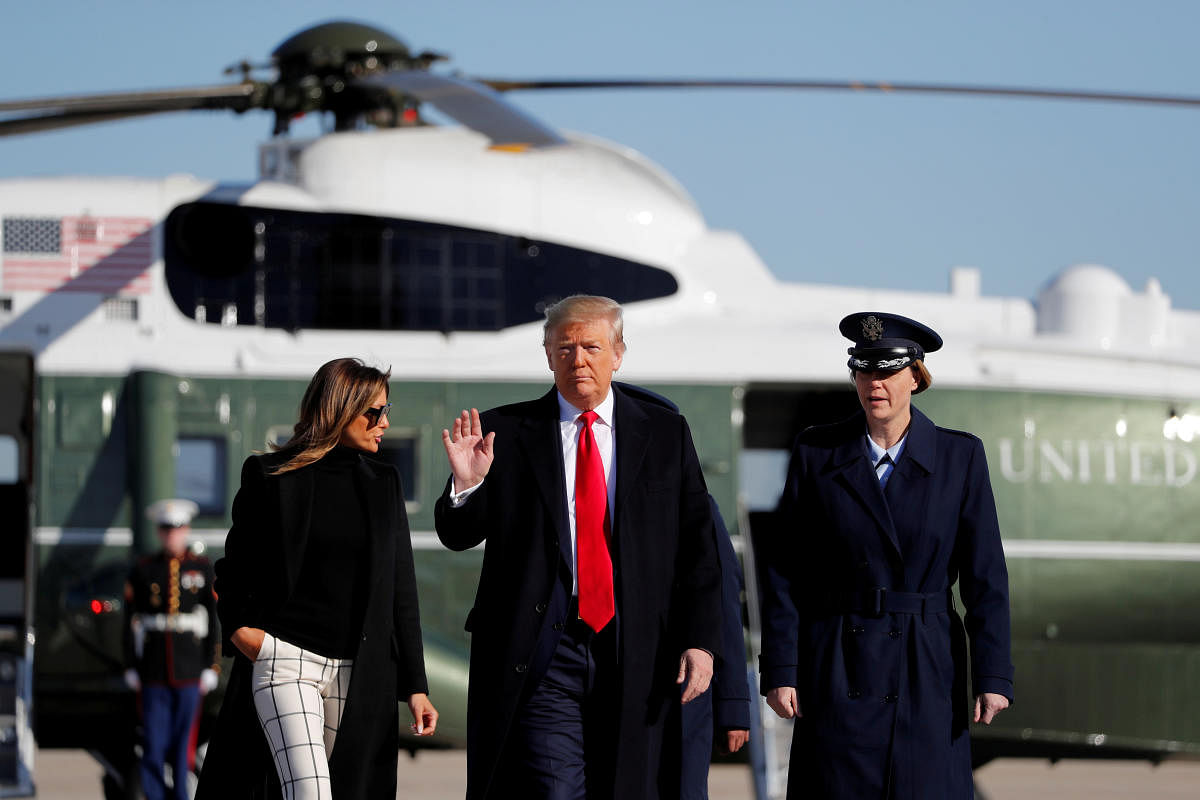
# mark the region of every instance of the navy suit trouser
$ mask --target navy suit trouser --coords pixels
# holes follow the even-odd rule
[[[612,622],[598,634],[577,619],[566,625],[544,675],[519,709],[512,734],[507,782],[511,796],[544,800],[580,800],[610,797],[612,792],[618,698],[615,692],[615,646]]]
[[[714,731],[713,684],[704,693],[681,707],[682,738],[680,800],[708,800],[708,778],[712,752]]]
[[[196,719],[200,698],[199,685],[194,684],[175,687],[158,684],[144,685],[142,689],[142,709],[144,733],[143,752],[140,769],[143,792],[148,800],[165,800],[170,797],[180,800],[188,800],[187,783],[192,727]],[[164,778],[164,764],[172,765],[174,789],[169,791]]]

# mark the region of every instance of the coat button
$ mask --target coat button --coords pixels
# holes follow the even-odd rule
[[[886,703],[893,703],[898,700],[898,696],[895,694],[889,694],[885,696],[884,701]]]
[[[547,609],[547,604],[543,602],[538,602],[535,607],[535,612],[540,615],[544,613]]]
[[[854,689],[852,689],[847,692],[847,696],[851,699],[857,699],[861,697],[861,691]]]
[[[889,637],[893,639],[898,639],[901,635],[900,631],[894,629],[889,631]]]
[[[514,672],[521,674],[527,672],[527,665],[523,663],[519,663],[514,666]]]

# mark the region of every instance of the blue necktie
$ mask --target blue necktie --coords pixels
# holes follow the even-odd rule
[[[875,470],[880,483],[881,489],[886,488],[887,483],[891,475],[892,471],[887,467],[894,464],[891,458],[890,454],[885,453],[875,465]]]

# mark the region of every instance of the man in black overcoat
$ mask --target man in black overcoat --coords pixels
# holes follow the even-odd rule
[[[671,410],[635,399],[610,385],[624,353],[620,307],[606,298],[575,296],[548,309],[544,344],[556,386],[540,398],[479,413],[465,411],[443,435],[453,474],[436,508],[436,529],[444,545],[459,551],[487,542],[476,600],[465,624],[472,637],[468,713],[468,800],[511,797],[652,799],[679,795],[680,707],[707,689],[720,640],[721,576],[707,491],[686,421]],[[599,488],[586,482],[599,475]]]

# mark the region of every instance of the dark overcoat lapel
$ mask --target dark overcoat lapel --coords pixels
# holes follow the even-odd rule
[[[558,418],[559,414],[556,389],[548,392],[533,406],[535,413],[521,421],[518,429],[517,439],[527,458],[544,507],[559,545],[562,567],[569,572],[571,556],[570,547],[571,543],[562,460],[562,449]]]
[[[356,488],[363,499],[368,525],[371,560],[369,566],[369,598],[386,606],[391,596],[392,585],[390,579],[394,572],[392,568],[395,558],[394,526],[396,521],[390,512],[398,498],[393,497],[395,488],[393,483],[384,479],[377,467],[361,459],[355,470]],[[375,620],[384,618],[389,607],[376,609],[368,608],[366,627],[370,627]]]
[[[867,458],[865,440],[866,431],[865,422],[857,435],[853,433],[853,425],[848,428],[841,444],[832,450],[827,471],[846,491],[856,498],[878,523],[880,533],[890,546],[895,557],[899,559],[903,557],[892,516],[878,479]]]
[[[633,401],[618,390],[614,390],[614,422],[617,435],[616,449],[617,471],[617,483],[615,495],[617,518],[613,526],[613,536],[618,536],[621,528],[629,523],[623,513],[631,506],[628,502],[631,492],[642,480],[641,469],[649,439],[649,420],[646,413]]]
[[[922,413],[914,409],[913,418],[901,455],[890,476],[886,489],[887,503],[905,565],[905,589],[916,592],[931,576],[927,571],[933,563],[922,556],[927,538],[930,534],[931,492],[936,481],[935,470],[937,451],[936,429],[932,422]]]
[[[281,541],[279,542],[284,564],[283,574],[285,590],[284,599],[289,596],[299,573],[304,552],[306,548],[311,517],[314,477],[312,469],[301,469],[282,474],[278,478],[280,501],[277,512],[280,523]],[[285,537],[282,532],[292,532]]]
[[[634,561],[639,557],[633,537],[637,535],[636,520],[630,520],[631,498],[636,486],[644,486],[646,478],[641,471],[650,436],[648,416],[632,400],[614,388],[614,423],[616,434],[616,484],[614,496],[616,517],[611,523],[611,545],[614,562],[614,578],[618,601],[616,625],[618,646],[623,635],[627,632],[622,623],[620,598],[629,591],[623,591],[626,576],[633,575]]]

